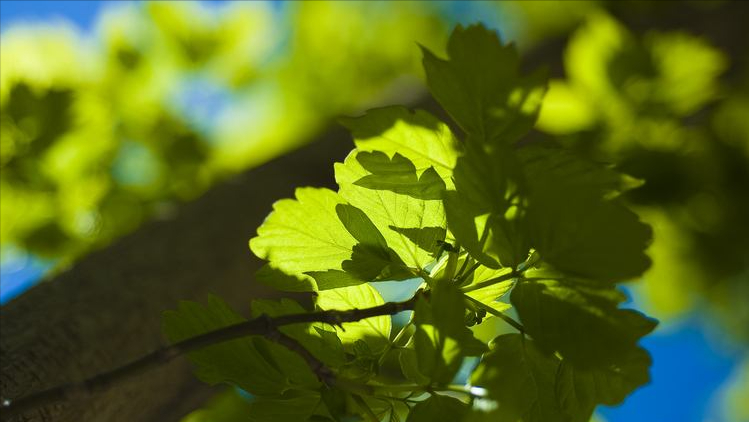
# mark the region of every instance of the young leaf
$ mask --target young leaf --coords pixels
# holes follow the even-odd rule
[[[344,323],[342,327],[335,327],[337,333],[346,349],[352,351],[356,342],[364,340],[372,351],[376,353],[383,350],[389,344],[391,327],[391,317],[386,315],[366,319],[356,322]],[[316,303],[318,307],[324,310],[340,310],[361,309],[381,305],[384,301],[378,292],[369,284],[333,289],[319,292]]]
[[[542,280],[540,281],[524,281],[515,287],[511,296],[511,300],[527,333],[533,337],[540,349],[547,353],[559,352],[563,358],[580,368],[596,368],[619,364],[637,348],[637,341],[655,328],[656,322],[633,310],[616,308],[622,299],[621,294],[612,289],[586,289],[581,286],[572,286],[555,280]]]
[[[466,414],[468,409],[466,404],[455,398],[442,395],[434,394],[427,399],[415,405],[411,410],[405,422],[422,422],[445,421],[461,421]]]
[[[361,117],[341,119],[342,124],[351,131],[357,149],[361,151],[379,151],[390,156],[398,153],[411,161],[419,174],[431,167],[436,171],[449,187],[452,187],[451,177],[459,149],[459,144],[447,125],[426,111],[420,110],[411,111],[401,105],[370,110]]]
[[[233,340],[210,346],[189,354],[190,359],[196,366],[196,375],[203,381],[210,384],[229,383],[257,395],[272,395],[279,394],[295,384],[299,388],[316,388],[320,383],[299,356],[294,355],[282,366],[264,351],[264,340],[257,337]],[[244,321],[243,317],[232,310],[220,299],[210,295],[207,306],[191,302],[181,302],[177,310],[165,312],[163,316],[163,331],[172,343]]]
[[[335,177],[340,187],[339,194],[352,205],[363,211],[371,220],[375,226],[382,228],[382,234],[390,248],[395,251],[402,261],[410,268],[422,269],[433,260],[432,255],[436,250],[437,239],[430,241],[423,240],[417,243],[392,228],[405,229],[420,229],[428,227],[445,227],[445,216],[441,200],[425,200],[384,190],[375,190],[360,186],[355,183],[364,177],[371,175],[357,160],[357,152],[355,149],[346,159],[344,163],[335,163]],[[418,245],[435,244],[435,250],[429,251],[423,249]]]
[[[503,45],[496,33],[479,24],[467,27],[457,26],[449,38],[447,49],[449,60],[442,60],[423,47],[423,61],[429,88],[433,95],[465,132],[474,136],[476,141],[482,143],[513,143],[530,130],[535,122],[545,89],[546,81],[545,72],[537,72],[527,78],[519,77],[519,57],[514,45]]]
[[[439,384],[446,384],[450,382],[459,368],[464,356],[478,356],[486,350],[486,345],[476,339],[464,323],[465,305],[463,294],[453,285],[443,281],[433,288],[429,301],[422,298],[417,302],[413,320],[416,326],[414,337],[414,345],[419,372]]]

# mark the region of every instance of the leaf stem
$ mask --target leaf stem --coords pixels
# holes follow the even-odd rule
[[[514,278],[518,277],[519,274],[514,270],[509,273],[504,274],[495,278],[478,283],[463,287],[461,289],[462,293],[466,293],[484,288]]]
[[[456,274],[456,278],[462,276],[467,267],[468,263],[471,259],[470,255],[466,253],[463,263],[460,268]]]
[[[524,327],[518,322],[503,313],[498,311],[490,306],[487,305],[482,302],[467,295],[465,295],[465,298],[485,310],[489,313],[501,319],[523,334],[525,333]]]
[[[407,324],[403,326],[392,341],[388,343],[388,344],[378,360],[378,366],[382,365],[385,359],[387,354],[392,350],[407,332],[408,328],[412,325],[412,318]]]

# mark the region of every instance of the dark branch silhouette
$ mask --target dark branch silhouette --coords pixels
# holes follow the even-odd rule
[[[181,355],[209,346],[239,338],[254,335],[261,335],[286,347],[300,355],[315,373],[321,381],[329,385],[335,383],[334,373],[294,339],[282,333],[277,327],[294,324],[319,322],[334,325],[338,325],[378,316],[395,314],[408,310],[413,310],[417,300],[424,293],[418,292],[411,298],[402,302],[389,302],[371,308],[343,310],[330,310],[270,317],[265,314],[253,319],[199,335],[157,350],[125,365],[82,381],[61,385],[15,400],[3,399],[0,419],[6,419],[32,409],[59,401],[77,399],[103,390],[122,380],[144,372],[164,364]]]

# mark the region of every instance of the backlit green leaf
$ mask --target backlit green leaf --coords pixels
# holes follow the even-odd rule
[[[451,177],[459,149],[458,143],[447,125],[426,111],[420,110],[411,111],[401,105],[370,110],[365,115],[355,118],[345,118],[340,120],[352,133],[357,149],[361,151],[379,151],[391,156],[397,153],[409,159],[414,165],[419,174],[431,167],[443,178],[448,187],[452,186]]]
[[[356,157],[357,161],[371,174],[365,176],[356,181],[356,185],[371,189],[386,190],[424,200],[440,200],[442,193],[445,189],[445,183],[432,166],[427,168],[419,175],[413,163],[397,152],[391,159],[384,152],[375,151],[371,152],[359,152]]]
[[[270,261],[270,267],[263,268],[258,276],[267,282],[282,281],[276,287],[300,292],[307,287],[315,287],[321,290],[359,284],[380,279],[404,279],[411,275],[403,275],[404,266],[396,254],[388,248],[380,232],[364,213],[348,204],[336,193],[327,189],[301,188],[296,191],[297,200],[280,200],[274,206],[274,210],[258,230],[258,236],[250,240],[250,247],[256,255]]]
[[[344,163],[336,163],[335,168],[336,180],[340,187],[339,194],[352,205],[363,211],[376,226],[382,229],[382,234],[390,248],[395,251],[404,263],[411,268],[422,269],[434,259],[431,255],[435,252],[422,249],[423,244],[435,244],[435,251],[437,239],[432,242],[421,239],[418,243],[413,241],[407,236],[394,229],[420,229],[428,227],[445,227],[445,216],[441,200],[425,200],[384,190],[374,190],[357,185],[356,182],[366,176],[372,175],[356,160],[358,153],[355,149],[346,159]],[[433,231],[434,236],[440,234]]]
[[[335,327],[336,331],[346,349],[352,350],[357,340],[365,340],[372,351],[377,352],[385,348],[389,341],[391,328],[391,316],[383,315],[354,322],[344,323],[342,327]],[[384,301],[378,292],[369,284],[333,289],[319,292],[316,303],[319,308],[325,310],[341,310],[362,309],[382,305]]]
[[[339,195],[329,189],[299,188],[296,192],[296,199],[286,199],[276,202],[272,212],[258,229],[258,235],[250,240],[250,248],[258,257],[268,260],[277,269],[287,274],[309,279],[304,273],[315,271],[326,271],[330,269],[341,269],[342,262],[350,258],[357,241],[341,223],[336,212],[336,206],[345,202]],[[318,282],[317,287],[321,289],[336,287],[341,285],[328,285]],[[347,279],[346,284],[357,284],[364,281]]]

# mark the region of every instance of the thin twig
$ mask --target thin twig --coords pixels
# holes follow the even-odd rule
[[[459,289],[464,293],[466,293],[477,290],[503,282],[518,277],[518,273],[514,271],[501,275],[495,278],[484,281],[466,286]]]
[[[162,365],[181,355],[212,345],[252,335],[262,335],[272,339],[298,352],[305,349],[294,340],[278,331],[278,327],[294,324],[319,322],[336,325],[383,315],[390,315],[413,309],[420,294],[419,292],[410,299],[402,302],[390,302],[370,308],[345,310],[329,310],[309,313],[293,314],[271,317],[265,315],[196,336],[157,350],[134,361],[113,370],[96,375],[83,381],[60,385],[16,400],[3,399],[0,416],[3,420],[35,408],[59,401],[77,399],[106,389],[118,382]],[[313,355],[301,355],[323,381],[332,381],[321,364]]]

